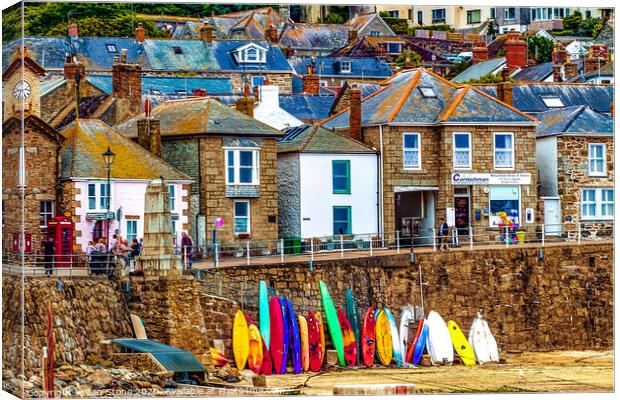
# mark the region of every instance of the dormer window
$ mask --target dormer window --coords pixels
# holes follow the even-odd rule
[[[398,54],[402,52],[402,45],[401,43],[389,42],[387,44],[386,42],[387,53],[392,54]]]
[[[545,97],[541,97],[541,99],[547,107],[552,108],[564,107],[564,104],[561,99],[557,96],[543,96]]]
[[[349,61],[341,61],[340,64],[340,72],[343,73],[351,73],[351,62]]]
[[[233,54],[237,62],[242,63],[266,63],[266,55],[267,49],[264,48],[255,44],[249,44],[236,49]]]
[[[106,44],[106,48],[109,53],[118,53],[116,45],[112,44]]]
[[[172,51],[173,49],[174,54],[181,55],[179,54],[183,54],[183,51],[181,47],[177,46],[172,46]]]

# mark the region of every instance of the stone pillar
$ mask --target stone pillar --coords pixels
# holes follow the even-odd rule
[[[181,257],[175,254],[171,229],[171,219],[168,188],[164,181],[156,179],[147,186],[145,197],[144,232],[143,248],[140,256],[136,257],[136,268],[144,271],[145,275],[179,275],[181,270]]]

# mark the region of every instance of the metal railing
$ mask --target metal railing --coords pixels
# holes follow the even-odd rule
[[[119,268],[129,267],[134,261],[109,253],[94,253],[90,255],[84,254],[60,255],[47,255],[36,253],[23,255],[23,262],[18,253],[10,252],[3,252],[2,259],[2,271],[6,274],[19,274],[23,273],[28,276],[48,277],[68,276],[72,277],[83,276],[95,276],[107,277]]]

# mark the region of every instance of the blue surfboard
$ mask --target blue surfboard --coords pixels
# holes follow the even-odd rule
[[[425,320],[424,325],[420,334],[415,343],[414,348],[413,365],[419,365],[425,347],[426,339],[428,335],[428,326]]]
[[[294,373],[298,374],[302,372],[301,357],[301,343],[298,323],[296,315],[294,311],[292,303],[290,299],[286,299],[288,316],[289,320],[289,338],[290,336],[289,353],[291,354],[291,358],[293,362]]]
[[[290,334],[289,325],[288,321],[289,321],[287,302],[285,298],[279,298],[280,306],[282,310],[283,322],[283,342],[282,365],[281,370],[276,372],[282,374],[286,373],[287,361],[290,340],[287,340]]]

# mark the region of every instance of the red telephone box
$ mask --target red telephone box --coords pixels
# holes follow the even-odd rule
[[[55,245],[55,260],[58,267],[71,267],[73,250],[74,230],[74,225],[71,218],[63,216],[58,216],[48,220],[48,239],[53,238]]]

